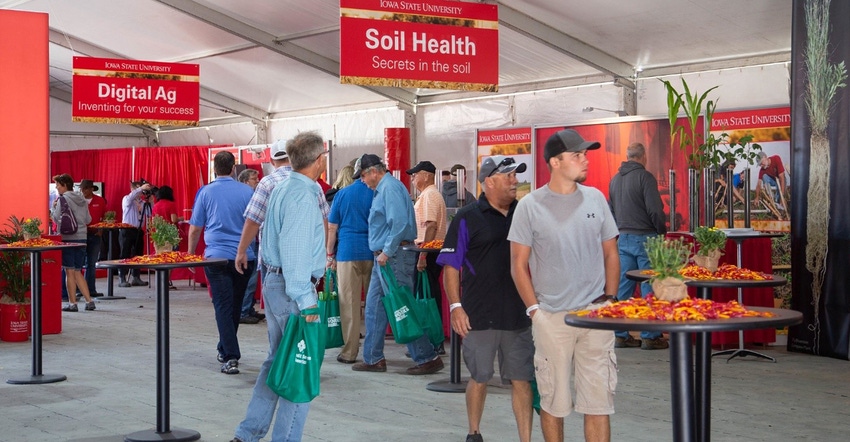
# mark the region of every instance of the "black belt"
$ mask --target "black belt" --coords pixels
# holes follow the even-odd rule
[[[401,241],[399,244],[400,248],[402,246],[409,245],[413,244],[413,241]],[[382,252],[382,250],[376,250],[378,251],[374,251],[373,253],[375,257],[379,256]]]
[[[597,304],[602,303],[608,301],[612,302],[616,302],[617,300],[615,296],[612,296],[603,294],[597,298],[592,301],[591,300],[591,304]]]
[[[282,269],[279,267],[277,267],[269,265],[265,265],[267,272],[277,274],[282,274]],[[311,282],[315,285],[318,281],[318,279],[312,276],[311,277]]]

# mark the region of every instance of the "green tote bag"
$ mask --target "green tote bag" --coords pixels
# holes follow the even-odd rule
[[[294,403],[304,403],[312,401],[320,393],[320,372],[324,354],[324,345],[322,321],[316,322],[307,322],[304,317],[310,315],[319,315],[319,308],[301,310],[301,315],[291,314],[289,318],[266,381],[269,388],[280,396]]]
[[[387,290],[382,300],[394,338],[397,343],[404,344],[411,342],[421,337],[424,333],[415,312],[415,303],[409,288],[398,283],[389,264],[381,267],[380,271],[386,283]]]
[[[325,349],[341,347],[345,344],[342,331],[338,293],[337,273],[330,268],[326,270],[323,292],[319,293],[318,306],[322,316],[326,341],[325,345]]]

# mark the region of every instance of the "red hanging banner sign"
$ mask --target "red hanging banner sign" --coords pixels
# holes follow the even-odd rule
[[[488,91],[498,91],[499,38],[498,33],[498,10],[496,5],[490,4],[444,1],[340,0],[340,83],[380,86]]]
[[[197,126],[199,119],[199,65],[120,59],[108,59],[85,57],[73,57],[73,68],[72,121],[77,122],[174,126]]]

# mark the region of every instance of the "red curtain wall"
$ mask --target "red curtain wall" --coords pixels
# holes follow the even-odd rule
[[[51,176],[62,173],[69,173],[76,182],[85,179],[104,182],[104,196],[107,200],[107,210],[114,210],[119,221],[122,213],[121,200],[130,191],[130,182],[143,178],[156,186],[169,185],[174,189],[175,202],[179,211],[192,207],[196,191],[206,183],[206,174],[208,170],[208,148],[217,146],[180,146],[175,147],[141,148],[121,148],[97,150],[83,150],[51,153]]]

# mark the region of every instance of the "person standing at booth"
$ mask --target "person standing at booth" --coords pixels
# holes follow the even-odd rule
[[[265,318],[264,314],[258,312],[254,309],[256,292],[259,273],[259,267],[252,273],[248,282],[246,290],[240,310],[240,324],[256,324]],[[251,169],[244,169],[237,177],[238,181],[251,187],[252,191],[256,191],[259,181],[259,174],[257,170]],[[255,256],[258,252],[258,244],[255,240],[251,246],[254,250]]]
[[[324,215],[315,201],[324,195],[315,180],[324,172],[327,159],[322,138],[314,132],[302,132],[287,144],[286,149],[294,169],[288,178],[273,190],[268,201],[268,216],[262,224],[261,252],[267,271],[263,292],[266,305],[269,346],[268,356],[262,364],[256,380],[244,420],[238,425],[232,442],[255,442],[265,437],[274,419],[271,441],[300,441],[311,403],[294,403],[278,395],[268,387],[266,381],[290,315],[299,315],[303,310],[316,307],[318,302],[315,282],[323,276],[325,268],[325,244]],[[306,315],[305,320],[309,322],[320,321],[319,315]]]
[[[444,240],[448,222],[445,203],[435,184],[436,168],[430,161],[422,161],[405,172],[413,177],[413,184],[420,193],[414,206],[417,229],[417,237],[414,242],[418,246],[433,240]],[[439,310],[443,310],[442,293],[439,284],[439,278],[442,268],[436,263],[437,253],[419,252],[416,268],[418,272],[426,272],[430,292],[435,299]],[[441,355],[446,353],[442,342],[436,348],[437,353]],[[416,285],[418,290],[419,278],[416,278]]]
[[[463,207],[453,219],[437,261],[443,268],[443,281],[450,306],[452,328],[462,339],[462,354],[470,375],[466,388],[466,399],[469,430],[466,442],[483,442],[480,427],[487,391],[487,384],[494,374],[494,361],[498,360],[502,382],[512,386],[511,398],[520,442],[530,442],[532,427],[532,392],[530,382],[534,377],[533,353],[534,349],[529,319],[525,313],[525,306],[510,275],[510,243],[507,238],[516,205],[517,174],[525,171],[528,166],[509,157],[491,156],[482,161],[478,179],[484,190],[478,200]]]
[[[617,240],[620,268],[620,278],[617,299],[621,301],[631,298],[635,290],[636,282],[626,277],[626,272],[638,269],[650,269],[650,262],[644,246],[647,239],[666,234],[667,230],[663,206],[656,179],[646,168],[647,159],[645,145],[636,141],[627,147],[626,161],[622,163],[617,173],[611,180],[609,186],[609,204],[620,234]],[[666,349],[669,345],[660,332],[641,331],[639,342],[627,330],[615,331],[615,348],[641,347],[646,350]],[[648,282],[640,285],[643,298],[650,294],[651,288]]]
[[[378,156],[364,153],[356,163],[353,178],[360,179],[375,192],[369,216],[369,247],[374,256],[374,263],[366,299],[365,314],[365,324],[366,330],[363,347],[363,361],[352,365],[353,371],[386,372],[386,361],[384,355],[384,343],[388,319],[382,300],[386,291],[380,268],[389,264],[398,283],[412,290],[416,258],[416,252],[402,250],[404,245],[412,245],[416,235],[416,223],[413,205],[408,192],[404,185],[390,174]],[[444,367],[442,360],[436,353],[427,335],[423,333],[421,337],[406,345],[416,365],[407,369],[406,374],[419,375],[435,373]]]
[[[85,278],[89,291],[92,296],[103,296],[96,291],[96,264],[99,258],[102,241],[102,230],[93,228],[87,227],[87,237]],[[94,185],[92,180],[85,179],[80,181],[80,192],[87,202],[91,220],[88,225],[95,224],[101,222],[106,209],[106,200],[93,192],[100,190],[99,187]]]
[[[551,178],[549,183],[527,195],[518,203],[508,237],[511,242],[511,273],[531,319],[535,349],[534,364],[540,396],[542,430],[546,441],[564,441],[564,418],[574,410],[584,414],[585,441],[602,442],[610,440],[610,416],[614,411],[613,399],[617,381],[616,355],[614,351],[614,335],[611,331],[583,329],[565,325],[564,316],[571,311],[600,308],[614,299],[619,285],[619,261],[616,239],[618,231],[606,199],[598,189],[582,185],[588,174],[587,152],[601,147],[599,142],[585,141],[575,130],[567,129],[555,133],[547,141],[543,150],[543,157],[550,170]],[[575,402],[572,396],[571,383],[575,386]]]
[[[239,373],[238,362],[241,356],[237,335],[240,316],[240,309],[250,275],[254,271],[256,264],[256,257],[253,250],[248,249],[246,267],[247,273],[237,272],[234,264],[241,231],[244,221],[243,213],[252,196],[251,188],[235,181],[231,176],[235,163],[235,157],[229,151],[221,151],[215,155],[213,162],[216,179],[209,184],[202,187],[197,193],[189,225],[187,253],[194,254],[202,232],[206,246],[204,253],[205,258],[223,258],[228,260],[227,264],[222,266],[209,266],[204,268],[210,289],[219,336],[217,360],[222,361],[221,372],[230,375]]]
[[[78,192],[73,191],[74,182],[70,174],[61,174],[53,177],[59,197],[53,202],[50,213],[53,220],[60,229],[63,242],[87,244],[87,230],[85,226],[90,223],[91,218],[84,196]],[[62,266],[66,275],[65,283],[68,295],[76,294],[78,287],[86,302],[85,309],[91,311],[96,309],[85,279],[82,274],[82,269],[85,263],[86,252],[84,248],[68,248],[62,250]],[[67,216],[69,212],[73,217],[77,226],[76,231],[63,233],[61,229],[63,216]],[[68,312],[77,312],[76,298],[72,301],[69,296],[69,304],[61,310]]]
[[[341,326],[343,333],[344,345],[337,357],[337,361],[344,364],[354,364],[360,348],[361,312],[362,293],[368,293],[374,258],[368,244],[368,219],[374,193],[362,180],[355,180],[341,188],[335,193],[328,221],[328,231],[326,248],[327,254],[327,266],[337,271]],[[340,176],[344,176],[346,168],[350,168],[347,178],[353,180],[353,166],[346,165],[340,172]]]
[[[120,258],[125,259],[144,254],[143,210],[147,197],[151,193],[152,187],[149,183],[144,183],[140,181],[132,181],[131,186],[131,192],[122,198],[122,222],[136,227],[132,228],[121,229],[119,233]],[[119,287],[144,286],[149,284],[140,279],[140,270],[136,268],[131,269],[132,280],[129,280],[127,269],[119,268]]]

